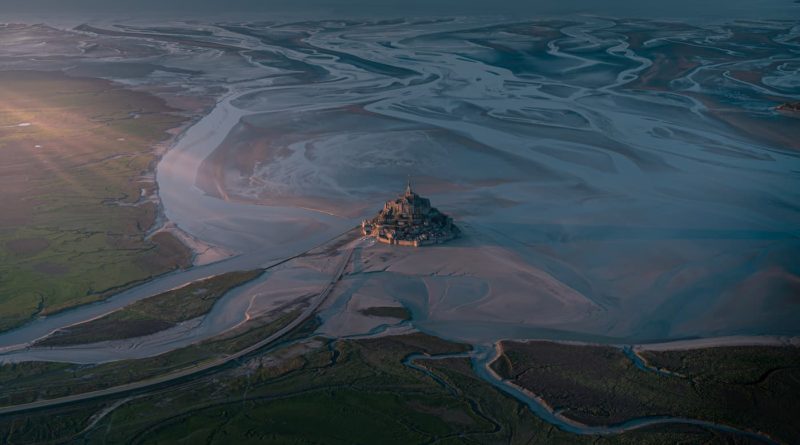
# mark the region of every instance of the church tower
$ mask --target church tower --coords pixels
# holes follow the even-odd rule
[[[369,220],[362,221],[361,231],[362,235],[374,237],[381,243],[404,246],[417,246],[442,243],[458,237],[461,231],[452,224],[452,219],[431,206],[429,199],[417,195],[413,189],[409,175],[404,193],[394,199],[387,201],[377,216]]]

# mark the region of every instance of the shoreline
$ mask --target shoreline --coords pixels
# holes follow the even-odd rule
[[[189,119],[170,130],[170,136],[158,142],[163,151],[155,163],[155,178],[161,227],[154,225],[153,232],[162,228],[165,221],[188,236],[202,239],[203,245],[219,247],[223,240],[225,252],[237,252],[222,259],[219,251],[214,249],[215,261],[195,263],[190,267],[151,277],[128,288],[122,289],[107,298],[33,319],[22,325],[0,333],[0,350],[4,353],[26,348],[34,341],[48,335],[57,329],[107,314],[136,301],[215,274],[257,267],[268,267],[304,252],[342,233],[340,229],[352,227],[356,223],[325,215],[313,218],[322,226],[309,227],[304,218],[312,211],[279,207],[261,207],[227,202],[207,197],[194,186],[195,172],[187,174],[193,164],[200,164],[197,159],[217,146],[214,142],[222,139],[245,112],[230,106],[229,102],[243,92],[228,90],[204,115]],[[297,242],[280,242],[273,233],[274,228],[291,228],[282,238],[299,234]],[[312,236],[308,236],[308,230],[317,228]],[[171,213],[176,213],[179,218],[170,218]],[[164,178],[170,183],[166,187],[163,183]],[[190,196],[181,193],[188,191]]]
[[[728,336],[701,338],[686,340],[679,340],[655,343],[637,344],[631,345],[635,351],[664,351],[704,349],[726,347],[767,346],[800,347],[800,336],[781,336],[756,335],[752,336]]]
[[[152,197],[157,208],[156,219],[152,227],[148,229],[146,238],[149,238],[159,233],[166,233],[175,238],[191,252],[191,264],[189,268],[213,263],[234,256],[235,252],[202,240],[183,230],[168,218],[161,194],[161,189],[158,179],[158,168],[165,156],[178,145],[180,141],[191,128],[213,111],[221,99],[216,97],[211,106],[198,110],[176,108],[172,105],[168,105],[178,110],[178,114],[184,115],[188,118],[179,125],[168,130],[169,137],[157,143],[154,147],[155,158],[147,173],[151,175],[154,187]],[[134,91],[142,91],[155,97],[169,104],[168,99],[146,88],[132,88],[122,85]]]
[[[734,336],[702,337],[698,338],[669,340],[649,343],[608,343],[568,340],[562,340],[539,338],[503,338],[493,343],[490,347],[499,347],[504,342],[514,342],[521,343],[542,342],[578,346],[599,346],[623,348],[631,348],[634,352],[645,351],[666,351],[693,350],[726,347],[736,347],[757,346],[772,347],[776,346],[800,348],[800,336],[762,335],[737,335]]]

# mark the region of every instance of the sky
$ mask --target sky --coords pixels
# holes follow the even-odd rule
[[[0,22],[4,13],[55,14],[151,14],[174,18],[211,14],[236,14],[242,12],[260,14],[283,13],[335,16],[339,17],[373,15],[382,16],[465,15],[474,14],[523,14],[533,16],[541,15],[584,14],[614,16],[680,18],[703,17],[736,18],[775,18],[800,21],[800,0],[369,0],[0,0]]]

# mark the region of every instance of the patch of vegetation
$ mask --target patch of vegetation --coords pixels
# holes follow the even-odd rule
[[[477,377],[468,358],[417,359],[413,363],[426,369],[427,373],[403,364],[410,354],[449,354],[466,352],[470,347],[421,334],[376,339],[339,341],[317,338],[303,339],[252,356],[240,364],[171,388],[159,389],[115,405],[112,399],[102,406],[86,403],[64,408],[0,418],[0,436],[23,423],[28,427],[14,430],[15,443],[70,440],[82,443],[181,443],[304,444],[369,443],[402,444],[429,443],[580,444],[657,444],[698,443],[713,444],[746,443],[729,434],[712,432],[700,427],[670,426],[649,428],[615,436],[580,436],[564,432],[535,417],[529,409]],[[86,411],[90,405],[104,416],[92,424],[87,420]]]
[[[358,311],[366,316],[383,317],[396,318],[404,321],[412,319],[411,314],[405,307],[371,307]]]
[[[44,422],[40,415],[22,416],[14,419],[0,439],[5,444],[37,444],[52,443],[52,437],[62,438],[57,443],[70,443],[70,439],[80,432],[92,422],[92,417],[108,405],[101,402],[96,402],[84,405],[77,409],[73,407],[63,407],[54,409]]]
[[[663,351],[643,351],[639,353],[648,365],[684,376],[693,380],[718,382],[722,384],[747,385],[762,382],[777,372],[788,371],[800,368],[800,349],[774,346],[747,346],[743,347],[722,347],[687,350]]]
[[[224,273],[210,278],[193,282],[185,286],[151,297],[136,302],[126,307],[100,318],[59,330],[37,343],[38,346],[55,346],[81,344],[110,340],[124,339],[152,334],[174,326],[178,323],[207,314],[218,300],[230,290],[254,279],[263,274],[262,269],[252,271]]]
[[[143,380],[201,364],[241,350],[265,338],[284,327],[300,314],[300,310],[288,308],[268,317],[251,321],[246,325],[221,335],[187,347],[156,356],[143,359],[126,360],[94,365],[85,365],[33,362],[0,365],[0,406],[26,403],[41,399],[50,399],[97,390]],[[18,376],[15,380],[12,376]]]
[[[158,206],[151,198],[156,186],[152,176],[158,153],[155,145],[169,136],[166,131],[187,120],[152,95],[131,91],[106,80],[67,77],[59,72],[0,72],[0,208],[11,209],[0,214],[0,331],[18,326],[37,314],[44,315],[101,299],[143,280],[191,264],[191,252],[169,233],[147,234],[156,221]]]
[[[691,351],[649,352],[644,355],[648,362],[670,373],[638,368],[624,352],[615,347],[569,345],[540,341],[526,343],[502,342],[504,354],[491,365],[498,374],[531,391],[567,417],[591,425],[613,424],[644,416],[664,416],[687,417],[720,423],[751,431],[763,431],[783,441],[792,442],[800,436],[800,425],[793,414],[800,411],[800,402],[796,397],[800,392],[800,349],[793,347],[716,348]]]

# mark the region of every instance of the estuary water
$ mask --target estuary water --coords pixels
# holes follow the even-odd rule
[[[0,346],[20,358],[30,342],[60,327],[93,318],[139,299],[212,274],[265,266],[304,251],[352,227],[400,190],[410,174],[418,191],[455,219],[466,235],[452,244],[414,251],[387,252],[382,245],[364,249],[363,260],[344,281],[342,295],[362,290],[411,307],[417,328],[445,337],[483,345],[507,337],[634,342],[737,335],[798,335],[800,283],[800,132],[797,117],[775,111],[778,103],[800,99],[800,28],[792,21],[764,20],[707,23],[585,17],[545,19],[458,18],[273,22],[135,23],[96,23],[34,47],[48,62],[26,58],[39,36],[57,31],[32,25],[0,59],[1,67],[65,70],[69,73],[107,77],[169,98],[216,97],[216,106],[183,134],[158,165],[157,180],[166,218],[198,239],[237,253],[230,259],[159,278],[102,302],[34,321],[19,329],[0,334]],[[243,317],[244,304],[235,304],[232,319]],[[207,329],[205,336],[228,328]]]

